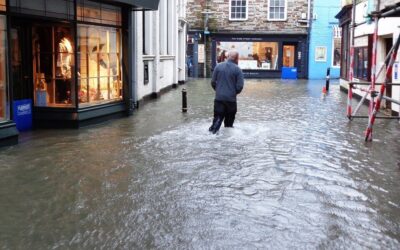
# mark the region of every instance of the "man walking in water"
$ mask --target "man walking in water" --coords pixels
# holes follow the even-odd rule
[[[236,51],[230,51],[228,54],[228,61],[220,63],[215,67],[212,78],[211,85],[216,93],[214,103],[214,117],[213,122],[209,130],[213,134],[217,133],[220,128],[223,121],[225,127],[233,127],[235,116],[237,111],[237,107],[236,96],[243,90],[244,80],[242,70],[238,67],[239,55]]]

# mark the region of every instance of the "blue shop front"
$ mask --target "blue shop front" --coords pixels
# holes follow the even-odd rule
[[[296,78],[307,78],[307,67],[308,63],[307,50],[307,34],[246,34],[224,33],[215,33],[211,35],[212,46],[211,53],[211,58],[212,70],[220,62],[226,60],[228,50],[236,50],[239,54],[239,65],[242,69],[246,78],[282,78],[282,70],[288,69],[292,72],[296,72]]]

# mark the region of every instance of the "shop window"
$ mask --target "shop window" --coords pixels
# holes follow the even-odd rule
[[[6,17],[4,16],[0,16],[0,122],[9,119],[9,113],[7,88],[7,77],[6,70],[7,60],[6,53],[7,44],[6,21]]]
[[[279,21],[286,20],[287,18],[287,1],[285,0],[269,0],[269,9],[268,20],[274,20]]]
[[[79,102],[81,106],[98,104],[122,100],[121,51],[121,33],[119,29],[111,27],[103,27],[91,25],[78,25],[78,51],[79,73],[78,77],[79,83]]]
[[[121,26],[122,22],[121,12],[121,8],[116,6],[95,2],[87,0],[79,0],[77,10],[77,17],[78,21],[87,22],[110,25]]]
[[[342,40],[341,33],[341,28],[337,26],[335,26],[333,30],[333,49],[332,62],[332,66],[335,67],[340,67],[341,57],[341,38]]]
[[[0,0],[0,11],[6,11],[6,0]]]
[[[74,105],[74,58],[74,45],[72,28],[63,26],[40,25],[32,27],[33,68],[34,100],[35,106],[40,106],[61,107]]]
[[[230,0],[230,6],[229,19],[232,20],[246,20],[247,18],[248,6],[247,8],[248,1],[246,0]]]
[[[24,0],[10,0],[10,7],[13,12],[22,13],[33,15],[37,15],[71,20],[74,19],[74,0],[28,0],[30,1]]]
[[[359,47],[354,49],[354,77],[360,79],[368,81],[370,77],[369,72],[369,58],[368,47]]]
[[[279,44],[276,42],[229,42],[221,41],[217,43],[217,49],[216,53],[218,62],[223,62],[226,58],[226,53],[231,50],[236,50],[239,54],[239,66],[244,70],[278,70],[279,48]]]

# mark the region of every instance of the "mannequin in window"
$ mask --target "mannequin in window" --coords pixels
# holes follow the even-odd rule
[[[272,59],[272,48],[270,47],[265,47],[265,52],[266,62],[271,63]]]
[[[72,64],[73,46],[72,48],[71,38],[69,37],[70,33],[67,28],[58,28],[56,35],[57,54],[56,69],[56,103],[60,103],[71,104],[71,92]]]
[[[89,74],[90,78],[89,82],[90,88],[90,100],[107,100],[113,97],[115,93],[111,93],[114,91],[113,84],[115,79],[113,77],[116,72],[116,65],[111,64],[106,48],[105,44],[99,44],[98,46],[94,46],[91,52],[89,64]],[[109,90],[111,91],[109,94]]]

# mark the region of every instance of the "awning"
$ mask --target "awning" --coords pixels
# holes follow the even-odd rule
[[[159,5],[159,1],[161,0],[115,0],[113,1],[109,0],[109,2],[116,2],[126,4],[131,6],[135,9],[153,10],[157,10]]]

